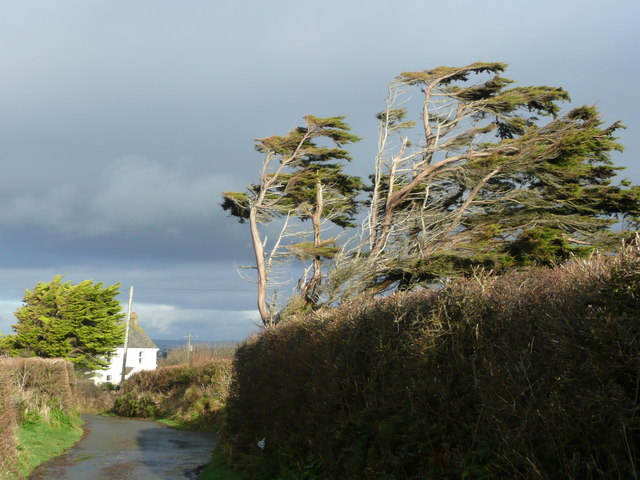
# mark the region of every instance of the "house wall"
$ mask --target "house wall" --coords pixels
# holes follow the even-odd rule
[[[127,367],[132,367],[132,370],[126,374],[125,379],[137,372],[143,370],[154,370],[157,365],[157,356],[158,348],[128,348],[127,359]],[[108,382],[115,384],[119,384],[121,380],[123,357],[124,348],[117,348],[115,354],[111,359],[109,369],[96,371],[93,377],[94,382],[97,384]]]

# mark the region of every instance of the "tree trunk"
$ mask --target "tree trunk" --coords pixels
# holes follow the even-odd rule
[[[324,197],[322,184],[318,178],[316,185],[316,203],[314,212],[311,218],[313,226],[314,242],[315,247],[321,246],[321,236],[322,214],[324,207]],[[315,292],[322,280],[322,258],[317,254],[313,261],[313,276],[303,288],[302,295],[306,302],[314,305],[317,301]]]
[[[250,211],[249,220],[252,243],[256,261],[257,279],[257,305],[262,321],[265,326],[271,325],[272,321],[271,314],[267,304],[267,275],[264,257],[264,247],[259,233],[257,219],[257,208],[254,204]]]

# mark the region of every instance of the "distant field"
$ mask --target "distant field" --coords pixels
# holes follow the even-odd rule
[[[158,353],[159,357],[165,357],[167,352],[174,349],[181,348],[186,348],[187,343],[187,339],[152,339],[159,349]],[[224,342],[208,341],[204,340],[198,341],[193,340],[192,343],[193,346],[200,345],[210,345],[214,346],[218,344],[223,344],[227,345],[233,342]]]

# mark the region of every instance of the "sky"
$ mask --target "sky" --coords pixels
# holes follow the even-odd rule
[[[74,283],[89,279],[109,285],[121,283],[121,301],[126,307],[129,287],[134,286],[133,310],[139,313],[139,322],[154,339],[181,339],[190,334],[207,341],[240,341],[259,328],[254,286],[240,278],[235,266],[252,263],[248,228],[227,217],[219,206],[222,190],[240,190],[257,178],[262,157],[254,151],[254,139],[290,131],[307,114],[322,116],[346,115],[355,133],[365,139],[351,149],[354,159],[350,173],[365,174],[372,169],[377,142],[375,113],[383,109],[387,85],[399,72],[469,64],[475,61],[501,61],[511,65],[505,75],[523,85],[559,85],[570,91],[574,105],[596,104],[610,123],[621,118],[628,128],[619,135],[626,151],[614,157],[630,181],[640,184],[640,127],[637,89],[640,3],[635,0],[486,0],[413,1],[327,0],[322,2],[194,0],[0,0],[0,10],[0,284],[0,332],[9,334],[25,289],[61,274]]]

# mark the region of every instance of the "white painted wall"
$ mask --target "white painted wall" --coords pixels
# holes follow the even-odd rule
[[[125,379],[128,378],[138,371],[147,370],[152,370],[156,369],[157,363],[157,356],[158,348],[128,348],[127,357],[127,367],[134,367],[126,376]],[[108,369],[96,371],[93,377],[94,382],[97,384],[108,382],[115,384],[119,384],[121,380],[123,357],[124,348],[117,348]]]

